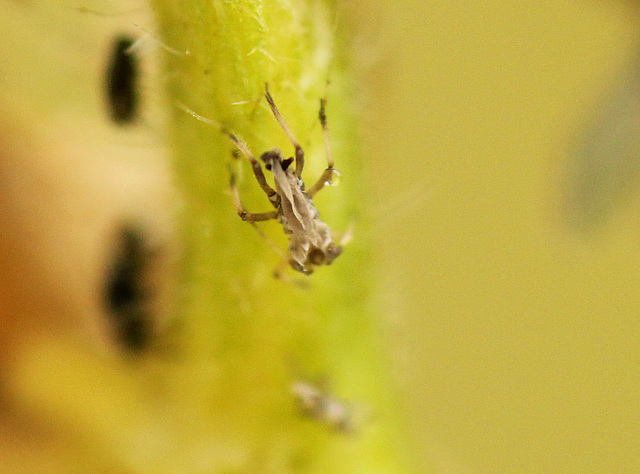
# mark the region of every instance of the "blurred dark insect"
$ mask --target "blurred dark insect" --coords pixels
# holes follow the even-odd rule
[[[115,40],[106,72],[106,97],[110,117],[116,124],[130,124],[137,118],[139,101],[138,80],[140,66],[138,57],[132,50],[135,41],[131,37],[119,36]]]
[[[619,209],[623,207],[637,195],[640,188],[640,63],[637,61],[620,76],[599,105],[594,115],[581,134],[568,167],[564,185],[565,215],[570,225],[577,230],[587,231],[605,223]]]
[[[148,347],[153,331],[150,310],[151,291],[148,287],[148,276],[152,255],[146,244],[142,232],[132,227],[123,227],[118,236],[118,247],[110,263],[104,291],[106,311],[113,327],[116,340],[122,347],[132,352],[139,352]]]

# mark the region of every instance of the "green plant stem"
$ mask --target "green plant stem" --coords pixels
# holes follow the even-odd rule
[[[359,219],[365,202],[355,120],[350,101],[353,94],[345,45],[335,34],[336,16],[333,2],[291,1],[153,0],[164,45],[187,54],[166,54],[165,71],[176,186],[181,196],[178,227],[183,246],[176,316],[184,323],[181,342],[187,359],[215,369],[198,374],[202,401],[209,409],[205,423],[227,451],[244,453],[212,460],[214,472],[409,472],[408,439],[398,419],[378,324],[379,315],[372,306],[372,276],[368,263],[367,223]],[[320,97],[328,97],[327,113],[336,165],[344,177],[339,186],[325,188],[314,200],[324,219],[337,234],[354,224],[354,239],[331,267],[321,267],[310,277],[287,270],[294,283],[274,279],[270,273],[281,259],[252,227],[238,218],[229,193],[229,165],[240,168],[240,194],[248,211],[269,211],[269,203],[256,182],[246,161],[232,162],[233,143],[216,127],[195,119],[181,108],[181,104],[241,137],[256,156],[278,145],[288,157],[292,149],[270,112],[263,97],[265,81],[289,125],[299,139],[308,157],[304,177],[309,187],[327,164],[317,115]],[[334,430],[321,421],[306,418],[298,411],[290,387],[295,380],[310,381],[349,403],[356,427],[350,434]],[[260,224],[265,233],[283,250],[287,242],[277,221]],[[294,281],[303,281],[309,288],[301,289]]]

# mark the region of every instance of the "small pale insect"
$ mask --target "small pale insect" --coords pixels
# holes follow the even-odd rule
[[[266,212],[256,213],[247,212],[241,202],[236,184],[235,174],[231,173],[230,184],[237,212],[241,219],[252,223],[274,219],[281,223],[284,231],[289,237],[288,254],[285,260],[293,269],[307,275],[312,274],[316,266],[329,265],[341,254],[344,242],[335,243],[329,226],[320,220],[318,211],[313,204],[312,198],[327,184],[331,183],[334,176],[339,174],[335,169],[329,140],[325,110],[326,100],[321,98],[319,117],[322,128],[327,158],[327,167],[316,183],[311,188],[306,189],[302,176],[304,165],[304,152],[298,141],[282,117],[265,84],[265,96],[276,119],[295,149],[295,167],[293,156],[285,159],[280,149],[275,148],[262,154],[260,158],[264,163],[266,169],[272,172],[274,178],[275,190],[268,184],[259,162],[253,156],[244,142],[232,133],[228,134],[243,156],[250,161],[255,176],[261,188],[266,194],[275,210]],[[279,276],[279,269],[273,273]]]
[[[302,414],[308,417],[324,423],[335,430],[346,432],[352,432],[354,428],[353,415],[352,411],[348,405],[343,401],[338,399],[325,391],[305,381],[296,381],[291,385],[291,390],[296,399],[300,410]]]

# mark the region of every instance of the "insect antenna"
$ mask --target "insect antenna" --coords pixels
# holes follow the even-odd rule
[[[326,98],[322,98],[320,101],[320,109],[318,115],[322,128],[325,147],[327,158],[327,167],[314,185],[306,191],[308,195],[311,198],[327,184],[336,184],[338,180],[332,181],[333,177],[339,178],[340,174],[334,167],[334,162],[330,142],[328,130],[326,114],[325,110],[326,106]]]
[[[304,152],[292,131],[291,131],[278,109],[269,91],[268,83],[265,83],[265,96],[270,106],[274,116],[285,133],[295,148],[296,166],[295,172],[297,177],[300,178],[304,167]]]
[[[323,137],[327,157],[327,161],[328,165],[327,169],[333,169],[334,163],[330,142],[328,130],[326,114],[325,110],[326,104],[326,97],[319,100],[321,105],[319,112],[319,119],[322,127]]]

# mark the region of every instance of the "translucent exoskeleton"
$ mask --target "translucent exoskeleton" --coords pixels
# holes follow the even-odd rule
[[[327,167],[315,184],[307,190],[302,175],[304,164],[304,152],[298,141],[282,117],[265,84],[265,95],[274,116],[295,149],[295,167],[293,156],[285,159],[280,149],[275,148],[262,154],[260,158],[264,163],[266,169],[272,172],[274,178],[275,190],[268,184],[260,164],[251,153],[245,143],[232,133],[228,134],[243,156],[250,161],[255,176],[260,186],[267,196],[275,210],[266,212],[254,213],[246,211],[240,199],[234,173],[231,173],[230,185],[238,215],[244,220],[252,223],[274,219],[278,220],[289,237],[288,254],[285,260],[295,270],[307,275],[311,274],[316,267],[330,264],[341,254],[343,242],[335,243],[329,226],[321,220],[312,200],[316,193],[332,181],[334,174],[339,175],[335,169],[329,140],[325,110],[326,100],[321,98],[320,105],[319,118],[322,128],[327,158]],[[280,268],[273,273],[279,277]]]

